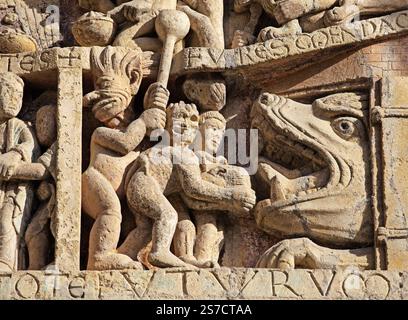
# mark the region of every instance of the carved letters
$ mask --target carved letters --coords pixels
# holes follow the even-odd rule
[[[1,297],[12,297],[19,300],[42,299],[70,299],[74,300],[91,299],[122,299],[177,298],[189,298],[199,299],[207,297],[211,294],[218,298],[253,299],[263,298],[328,299],[393,299],[398,298],[404,288],[399,288],[399,283],[403,279],[398,273],[384,272],[361,273],[357,272],[311,271],[293,271],[289,272],[275,271],[252,271],[245,276],[246,280],[242,281],[236,281],[242,276],[236,271],[229,274],[230,281],[228,287],[223,286],[224,281],[216,271],[212,271],[167,273],[146,271],[142,272],[138,271],[120,272],[116,271],[110,273],[65,275],[61,274],[23,273],[0,276]],[[209,292],[205,289],[209,284],[214,289]],[[172,290],[167,289],[171,283]]]

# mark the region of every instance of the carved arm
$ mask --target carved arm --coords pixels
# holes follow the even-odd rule
[[[27,164],[23,164],[17,167],[14,172],[12,178],[11,176],[11,180],[29,180],[33,181],[38,180],[44,180],[50,177],[50,173],[44,165],[40,163],[29,163]]]
[[[201,172],[198,165],[196,166],[189,164],[176,164],[175,167],[176,168],[180,183],[185,193],[188,197],[203,201],[210,202],[214,202],[231,201],[233,197],[232,189],[223,188],[215,185],[202,179]]]
[[[139,118],[131,123],[124,131],[102,127],[97,128],[94,132],[92,138],[94,142],[106,148],[117,152],[121,154],[125,155],[134,150],[140,143],[143,139],[147,131],[147,129],[144,120]]]

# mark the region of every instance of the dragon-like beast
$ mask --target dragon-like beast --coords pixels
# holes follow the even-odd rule
[[[251,113],[252,127],[259,130],[261,149],[257,178],[259,190],[270,190],[257,205],[254,211],[257,224],[264,231],[283,240],[264,253],[258,263],[258,267],[281,268],[334,268],[354,266],[364,269],[371,268],[373,263],[373,216],[371,211],[370,154],[367,119],[367,99],[363,94],[353,93],[339,93],[315,100],[312,104],[303,104],[283,97],[268,93],[263,93],[254,104]]]

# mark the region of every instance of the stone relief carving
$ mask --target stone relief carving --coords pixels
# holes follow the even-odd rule
[[[176,9],[176,0],[167,1],[159,0],[145,0],[141,1],[120,1],[115,6],[111,1],[103,2],[84,1],[81,6],[91,11],[82,16],[73,26],[73,33],[78,43],[84,46],[105,46],[111,44],[115,46],[121,46],[134,49],[139,48],[145,51],[153,51],[157,52],[161,50],[162,44],[159,38],[148,35],[155,32],[155,22],[159,12],[163,10]]]
[[[238,47],[256,42],[253,34],[260,17],[261,6],[265,13],[278,23],[279,27],[272,26],[262,29],[258,36],[258,41],[261,42],[273,39],[295,36],[304,32],[309,33],[322,28],[349,23],[353,21],[356,17],[361,18],[369,16],[383,15],[388,13],[406,9],[408,5],[406,1],[398,0],[392,1],[362,0],[364,1],[350,0],[317,0],[254,0],[250,1],[246,0],[236,0],[234,3],[234,10],[239,13],[250,10],[251,14],[250,21],[244,30],[240,30],[235,36],[233,43],[233,47]]]
[[[224,6],[224,2],[220,0],[197,1],[195,0],[187,0],[178,2],[178,9],[187,14],[191,23],[191,27],[194,32],[195,36],[192,40],[189,46],[195,46],[217,48],[224,48],[224,30],[223,26]]]
[[[196,227],[192,222],[187,210],[182,210],[179,213],[179,221],[174,239],[174,245],[176,254],[184,261],[199,267],[210,267],[219,266],[218,261],[220,257],[220,253],[224,240],[224,231],[222,225],[217,216],[222,214],[219,204],[201,200],[199,202],[196,197],[191,197],[189,192],[186,189],[181,196],[185,203],[189,208],[194,209],[192,213],[196,222]],[[241,168],[228,165],[227,158],[215,156],[221,142],[225,129],[226,122],[224,117],[219,112],[213,111],[209,111],[202,114],[200,118],[199,130],[200,134],[195,142],[195,146],[196,154],[199,159],[203,179],[220,187],[237,189],[236,191],[241,190],[247,198],[243,204],[250,210],[255,203],[255,195],[252,191],[249,176],[246,171]],[[229,209],[234,215],[239,212]]]
[[[246,11],[250,11],[250,17],[248,22],[243,30],[237,30],[235,31],[232,43],[232,48],[236,48],[241,47],[252,44],[256,41],[256,37],[254,36],[256,27],[263,12],[262,6],[258,3],[254,1],[249,1],[235,0],[234,3],[234,11],[237,13],[241,13]]]
[[[1,190],[2,196],[0,248],[0,262],[1,270],[5,271],[16,270],[20,267],[24,267],[24,261],[23,242],[25,230],[30,219],[31,211],[34,198],[34,190],[33,186],[24,175],[19,172],[20,166],[26,163],[31,163],[38,157],[39,149],[35,135],[26,123],[17,118],[22,106],[24,81],[13,73],[0,73],[1,81],[0,87],[1,91],[2,135],[1,147],[2,145],[1,166]]]
[[[196,201],[209,203],[208,209],[223,210],[232,210],[237,213],[250,211],[256,201],[253,191],[243,186],[234,188],[227,185],[222,187],[206,180],[202,175],[197,155],[187,147],[194,142],[199,124],[199,115],[195,105],[182,102],[169,106],[167,124],[166,128],[171,135],[171,145],[163,148],[155,147],[142,154],[135,163],[135,167],[131,170],[132,174],[127,186],[127,201],[132,211],[146,216],[154,220],[152,235],[152,249],[149,255],[149,262],[153,265],[160,267],[183,267],[188,265],[169,251],[178,221],[178,213],[166,197],[173,194],[184,193]],[[179,224],[179,232],[183,227]],[[188,206],[189,200],[184,203]]]
[[[59,22],[50,15],[55,14],[58,3],[57,1],[48,1],[48,4],[41,3],[40,1],[33,1],[29,2],[14,0],[6,1],[0,1],[0,52],[3,54],[8,54],[24,52],[32,52],[37,50],[59,45],[60,37]]]
[[[370,250],[357,250],[356,254],[329,250],[314,244],[310,239],[329,246],[356,248],[364,248],[373,242],[373,222],[370,207],[369,148],[366,111],[367,107],[366,97],[352,93],[344,93],[330,96],[316,100],[312,105],[305,105],[276,95],[265,93],[256,101],[252,110],[252,125],[260,129],[262,141],[265,146],[261,154],[266,158],[260,160],[259,176],[270,189],[270,198],[258,203],[254,213],[259,227],[280,237],[307,237],[303,239],[286,240],[269,250],[260,260],[259,266],[279,267],[283,265],[292,269],[298,265],[308,268],[333,268],[347,263],[354,264],[367,268],[372,267],[372,259],[361,257],[369,255]]]
[[[57,129],[56,118],[56,95],[53,91],[44,92],[33,104],[37,108],[34,127],[29,121],[22,121],[16,117],[20,112],[22,105],[24,81],[12,73],[2,73],[3,130],[4,130],[2,188],[3,187],[1,260],[2,270],[18,270],[26,268],[30,270],[41,270],[53,262],[53,238],[55,230],[55,206],[56,196],[55,192],[56,164],[56,133]],[[41,149],[46,150],[41,156]],[[35,181],[39,182],[38,186]]]
[[[124,181],[128,168],[138,156],[138,152],[134,151],[147,133],[155,129],[163,128],[166,120],[165,110],[169,93],[166,89],[159,84],[152,84],[145,100],[145,111],[139,118],[135,119],[132,101],[132,97],[137,93],[143,76],[143,56],[140,51],[130,52],[121,48],[107,47],[101,51],[97,49],[91,52],[94,68],[95,90],[84,97],[85,106],[91,106],[96,118],[107,126],[97,128],[92,135],[91,142],[91,160],[88,168],[83,175],[82,186],[83,190],[82,199],[84,211],[95,220],[90,237],[88,268],[94,270],[140,268],[140,265],[127,256],[116,252],[119,239],[122,218],[120,201],[125,195]]]
[[[406,247],[408,235],[404,189],[407,161],[405,137],[408,99],[408,69],[403,55],[408,25],[408,1],[356,0],[183,0],[104,1],[78,0],[61,17],[66,28],[58,29],[52,16],[64,1],[0,1],[0,277],[0,298],[57,298],[40,283],[50,269],[61,277],[68,298],[114,298],[122,294],[134,298],[273,298],[385,298],[406,296],[408,259]],[[356,291],[348,283],[357,280],[362,290]]]
[[[36,135],[40,145],[47,150],[37,160],[36,162],[17,169],[21,176],[25,170],[25,177],[35,180],[42,180],[39,185],[36,194],[40,203],[29,224],[25,236],[25,241],[28,252],[29,270],[41,270],[53,263],[53,248],[55,245],[55,239],[56,201],[56,188],[55,181],[57,177],[56,170],[56,151],[57,137],[56,96],[54,92],[44,94],[45,98],[49,104],[40,107],[36,114],[35,129],[36,127]]]

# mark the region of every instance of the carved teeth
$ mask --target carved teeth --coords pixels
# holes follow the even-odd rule
[[[288,164],[292,162],[293,158],[293,156],[289,153],[287,153],[282,156],[282,160],[283,162]]]
[[[302,161],[299,157],[295,156],[292,161],[292,166],[296,168],[297,167],[298,167],[302,165]]]
[[[305,149],[301,154],[306,157],[310,159],[311,157],[312,159],[315,158],[315,154],[316,154],[313,150],[309,149]]]
[[[308,186],[310,190],[316,187],[315,184],[315,182],[314,181],[310,179],[308,182]]]
[[[300,143],[296,142],[285,136],[281,135],[275,135],[275,140],[288,146],[296,150],[296,152],[300,154],[304,157],[313,162],[314,162],[319,165],[324,166],[325,164],[319,157],[317,152],[310,148]],[[285,161],[285,159],[282,159],[284,163],[288,163],[290,161]],[[283,158],[281,154],[280,153],[278,159],[279,159]],[[295,165],[291,163],[294,168],[296,166]]]
[[[299,151],[301,153],[308,148],[306,148],[306,147],[298,143],[296,143],[294,147],[295,147],[295,149]]]

